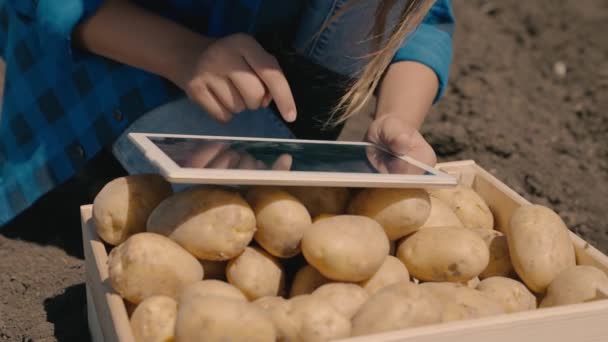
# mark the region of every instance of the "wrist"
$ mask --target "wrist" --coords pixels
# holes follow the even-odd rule
[[[213,40],[209,38],[195,34],[190,37],[184,37],[178,42],[170,55],[170,59],[161,72],[161,76],[167,79],[182,89],[185,90],[190,79],[192,78],[200,58],[204,51],[212,44]]]

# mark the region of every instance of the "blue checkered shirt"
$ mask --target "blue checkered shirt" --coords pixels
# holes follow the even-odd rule
[[[104,147],[112,143],[127,126],[144,113],[182,95],[179,90],[162,78],[131,67],[89,54],[72,46],[70,39],[73,28],[97,9],[103,0],[0,0],[0,52],[6,64],[6,77],[0,121],[0,227],[31,205],[43,195],[70,178]],[[199,28],[202,33],[218,37],[233,32],[250,32],[254,26],[261,0],[160,0],[154,1],[136,0],[140,4],[178,21],[205,16],[206,27]],[[451,32],[434,30],[434,24],[452,24],[451,7],[448,0],[439,0],[436,4],[419,33],[397,53],[395,60],[419,60],[436,70],[443,90],[447,82],[451,52]]]

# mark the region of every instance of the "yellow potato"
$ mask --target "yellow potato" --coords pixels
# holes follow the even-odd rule
[[[312,223],[314,223],[322,219],[333,217],[338,215],[330,214],[321,214],[319,215],[318,215],[312,219]]]
[[[338,313],[342,314],[346,318],[351,319],[354,315],[365,302],[369,296],[367,292],[364,289],[357,285],[349,283],[330,283],[321,286],[312,293],[312,295],[330,303]]]
[[[605,299],[608,294],[608,276],[601,270],[592,266],[579,265],[567,269],[563,271],[552,281],[547,290],[547,294],[541,303],[539,307],[548,307],[566,305],[586,302],[601,299]]]
[[[445,202],[438,198],[430,195],[430,213],[427,219],[423,225],[418,229],[422,229],[430,227],[457,227],[464,228],[463,224],[458,217],[454,212]]]
[[[501,304],[483,293],[479,291],[460,284],[454,283],[439,282],[439,283],[428,282],[418,285],[431,292],[441,303],[442,308],[441,319],[442,322],[465,320],[501,314],[505,312]]]
[[[389,242],[381,226],[375,221],[369,218],[361,216],[343,215],[321,220],[311,225],[306,231],[302,240],[302,252],[308,263],[314,267],[324,276],[335,281],[357,282],[369,279],[381,266],[389,251]]]
[[[239,289],[251,300],[266,296],[274,296],[278,295],[283,291],[284,283],[284,273],[282,267],[275,258],[266,252],[259,248],[253,247],[247,247],[243,253],[229,262],[226,271],[227,278],[230,283]]]
[[[177,311],[177,302],[172,298],[164,296],[152,296],[147,298],[137,306],[130,319],[130,323],[135,341],[140,342],[164,342],[174,340],[174,333]]]
[[[505,312],[509,313],[532,310],[536,309],[536,297],[527,289],[523,283],[506,277],[491,277],[485,279],[478,284],[477,289],[502,305]]]
[[[388,255],[379,270],[369,279],[362,282],[359,284],[371,295],[372,295],[384,287],[401,282],[409,282],[409,272],[403,263],[398,258]]]
[[[145,232],[133,235],[120,245],[116,247],[110,252],[108,261],[110,282],[115,291],[127,300],[135,304],[139,303],[149,296],[162,295],[174,298],[186,286],[202,279],[204,275],[203,269],[198,261],[178,244],[164,236],[152,233]]]
[[[150,214],[159,203],[171,195],[172,191],[170,184],[164,180],[161,176],[145,174],[146,175],[134,175],[117,178],[106,184],[94,199],[92,216],[98,236],[110,245],[117,245],[123,242],[131,235],[146,231],[146,222]]]
[[[537,293],[543,293],[556,276],[566,269],[575,265],[575,253],[568,229],[560,217],[550,209],[539,205],[524,205],[515,210],[511,217],[509,227],[506,232],[511,260],[515,270],[528,288]]]
[[[274,188],[257,187],[250,190],[247,196],[247,200],[252,206],[256,216],[258,230],[255,234],[254,239],[268,252],[277,257],[288,258],[297,255],[300,251],[300,242],[305,230],[311,225],[311,217],[306,208],[299,200],[285,191]]]
[[[227,261],[219,261],[199,260],[204,270],[205,275],[205,279],[226,280],[225,270],[227,265]]]
[[[455,187],[430,190],[431,197],[435,197],[446,203],[452,210],[460,220],[464,227],[469,228],[494,229],[494,220],[493,215],[485,201],[470,187],[460,185]]]
[[[241,253],[252,240],[255,232],[256,222],[254,213],[245,200],[236,192],[210,187],[193,187],[177,193],[163,201],[152,213],[148,219],[147,230],[153,232],[168,236],[182,246],[199,259],[219,261],[232,259]]]
[[[294,318],[291,303],[287,300],[278,296],[271,297],[262,297],[254,301],[253,304],[261,308],[269,315],[275,327],[277,339],[278,342],[284,342],[297,341],[298,332],[300,327],[298,321]]]
[[[309,265],[305,265],[305,266],[298,270],[293,280],[290,292],[290,297],[294,297],[298,295],[310,294],[320,286],[330,282],[330,280],[325,277],[318,271],[313,267]]]
[[[344,214],[349,198],[349,190],[345,188],[313,187],[287,187],[284,189],[300,200],[308,210],[313,217],[324,214],[339,215]]]
[[[419,286],[408,282],[401,282],[384,288],[373,295],[360,309],[352,319],[352,336],[358,336],[389,331],[432,324],[441,322],[441,304],[432,294]]]
[[[239,342],[238,341],[254,342],[258,341],[262,342],[275,341],[276,337],[276,332],[273,322],[264,310],[248,302],[232,298],[213,296],[195,296],[187,298],[183,297],[179,301],[175,332],[176,342],[204,341],[206,342],[223,341]]]
[[[418,279],[425,281],[445,281],[462,282],[467,281],[477,276],[487,267],[489,260],[489,251],[487,246],[477,234],[468,229],[451,227],[429,227],[416,233],[407,239],[398,247],[397,256],[406,266],[411,275]]]
[[[396,189],[380,188],[378,189],[365,189],[356,194],[353,198],[348,209],[348,213],[354,215],[360,215],[369,217],[381,224],[390,240],[396,240],[417,231],[424,223],[427,219],[430,213],[431,208],[429,196],[426,191],[417,189]]]
[[[196,296],[215,296],[226,297],[246,301],[249,299],[236,287],[226,282],[210,279],[212,280],[203,280],[189,285],[183,289],[178,298],[186,297],[189,298]]]
[[[506,236],[505,236],[500,232],[496,230],[492,230],[476,228],[470,228],[483,239],[489,248],[490,256],[488,265],[484,271],[478,276],[482,279],[498,276],[503,277],[507,277],[513,274],[514,271],[509,252],[509,249]]]
[[[312,295],[303,295],[292,298],[289,301],[291,316],[297,326],[297,336],[287,341],[315,342],[318,341],[327,341],[349,337],[351,332],[351,324],[350,320],[341,314],[327,301],[322,298]]]

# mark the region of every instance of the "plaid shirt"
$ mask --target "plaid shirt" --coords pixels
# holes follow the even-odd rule
[[[70,36],[75,25],[93,14],[103,0],[0,0],[0,52],[6,64],[6,77],[0,125],[0,227],[6,223],[46,193],[73,176],[84,164],[104,147],[112,143],[127,126],[144,113],[183,94],[164,79],[137,69],[88,54],[71,46]],[[142,5],[179,21],[188,22],[188,14],[201,23],[200,15],[205,15],[208,26],[199,28],[202,33],[214,36],[220,36],[234,32],[249,32],[253,29],[260,0],[160,0],[154,1],[136,0]],[[431,27],[424,29],[397,53],[396,60],[418,60],[436,69],[443,90],[446,82],[451,56],[451,28],[443,34]],[[427,21],[427,25],[452,24],[451,7],[448,0],[437,2]],[[422,50],[419,44],[430,39],[435,42]]]

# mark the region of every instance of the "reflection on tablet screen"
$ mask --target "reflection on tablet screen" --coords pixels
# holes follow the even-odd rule
[[[357,145],[290,142],[251,141],[243,140],[223,140],[196,138],[175,138],[149,137],[152,142],[180,167],[185,168],[271,170],[310,172],[378,173],[432,175],[432,174],[406,161],[373,146]]]

